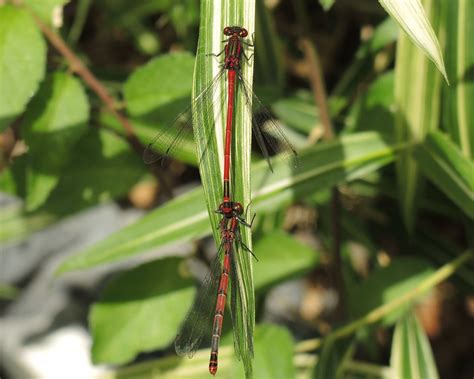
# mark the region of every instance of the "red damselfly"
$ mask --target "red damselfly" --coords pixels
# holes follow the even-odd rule
[[[234,325],[237,309],[236,304],[238,296],[239,287],[237,283],[237,261],[235,255],[239,247],[253,255],[252,251],[241,241],[240,225],[251,227],[253,220],[249,224],[243,216],[243,206],[237,202],[228,201],[221,204],[218,211],[223,217],[220,223],[221,241],[218,253],[211,266],[210,272],[198,291],[193,304],[182,325],[181,330],[175,341],[175,349],[178,354],[192,357],[199,347],[204,336],[209,332],[211,325],[211,317],[213,316],[211,339],[211,351],[209,365],[209,371],[212,375],[216,374],[218,366],[218,349],[222,328],[229,282],[231,282],[231,316]]]
[[[210,128],[201,135],[211,136],[215,135],[213,119],[221,113],[224,107],[223,99],[227,98],[227,105],[224,156],[224,178],[229,178],[230,164],[230,153],[233,126],[235,95],[238,87],[245,98],[244,105],[250,108],[254,107],[255,111],[249,110],[249,114],[252,114],[252,128],[254,136],[271,170],[273,171],[270,156],[277,154],[287,155],[287,159],[296,158],[297,153],[281,128],[261,101],[255,94],[243,76],[241,68],[242,58],[249,62],[253,54],[248,55],[245,48],[253,49],[253,44],[245,41],[248,33],[245,28],[238,26],[231,26],[224,28],[223,33],[226,37],[224,50],[217,54],[207,54],[216,57],[224,55],[223,62],[218,73],[205,88],[192,101],[190,107],[180,114],[154,137],[145,150],[143,156],[144,162],[150,164],[174,156],[184,142],[193,140],[192,121],[199,118],[197,112],[208,121],[196,127],[203,128]],[[227,88],[223,91],[221,85],[221,79],[225,77],[227,71]],[[207,145],[210,141],[210,137],[202,150],[199,162],[207,152],[208,153]]]

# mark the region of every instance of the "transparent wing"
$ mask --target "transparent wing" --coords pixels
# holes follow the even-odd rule
[[[285,160],[294,161],[294,166],[298,166],[297,152],[288,139],[281,127],[275,120],[269,111],[253,91],[240,72],[237,72],[246,101],[247,106],[249,107],[252,115],[252,129],[256,140],[264,156],[267,161],[271,171],[273,171],[271,160],[271,156],[278,154],[283,156]],[[255,111],[252,110],[252,106]]]
[[[252,328],[248,325],[252,325],[252,321],[248,319],[249,315],[246,314],[247,318],[236,316],[242,313],[242,299],[246,297],[240,294],[240,287],[237,282],[239,280],[238,269],[238,263],[235,257],[235,253],[237,250],[234,242],[231,254],[232,261],[231,262],[231,299],[230,303],[231,309],[231,316],[234,333],[234,349],[239,360],[242,358],[242,352],[240,346],[239,339],[245,338],[246,343],[242,345],[247,347],[248,352],[251,357],[253,357],[253,343]],[[248,334],[245,337],[236,335],[236,333],[240,333],[242,330],[246,330]],[[243,321],[247,323],[247,328],[239,323]],[[241,239],[239,235],[237,239]]]
[[[222,103],[221,99],[223,90],[219,83],[226,70],[222,70],[216,75],[208,86],[198,95],[193,99],[191,105],[158,133],[154,137],[144,150],[143,159],[145,163],[150,164],[160,160],[164,161],[170,157],[174,156],[174,152],[186,141],[193,141],[193,132],[192,125],[193,119],[196,119],[197,112],[203,112],[204,117],[209,118],[214,118],[214,105],[219,107],[218,113],[222,111]],[[207,152],[208,140],[201,156],[198,160],[198,163]],[[214,122],[206,122],[207,127],[211,128]],[[213,136],[213,131],[209,131],[206,135]]]
[[[209,274],[199,288],[193,303],[181,327],[181,329],[175,340],[175,350],[178,355],[186,355],[191,358],[199,347],[204,336],[207,332],[211,336],[212,322],[214,314],[220,277],[222,270],[222,261],[223,243],[221,243],[218,253],[211,265]]]

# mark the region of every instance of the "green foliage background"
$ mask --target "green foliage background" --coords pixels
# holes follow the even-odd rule
[[[236,199],[251,206],[257,214],[256,228],[243,237],[260,261],[252,263],[250,255],[240,257],[241,285],[246,294],[236,332],[252,331],[255,314],[254,288],[258,298],[253,361],[246,353],[247,336],[239,342],[243,365],[234,356],[229,328],[220,351],[220,377],[290,378],[295,377],[337,378],[350,377],[439,377],[427,336],[415,315],[416,303],[439,283],[454,274],[458,291],[468,295],[473,293],[474,147],[474,79],[474,49],[472,45],[474,2],[463,0],[423,0],[424,14],[416,1],[401,11],[393,1],[379,1],[389,15],[378,19],[370,37],[360,41],[344,68],[331,79],[327,100],[336,138],[313,143],[315,135],[321,135],[321,112],[315,105],[308,83],[296,79],[293,64],[301,55],[298,38],[312,38],[318,31],[311,20],[330,18],[339,1],[300,2],[312,29],[299,31],[298,9],[283,0],[281,7],[295,12],[294,31],[286,36],[278,26],[279,12],[267,9],[261,1],[236,0],[219,8],[211,1],[172,1],[80,0],[67,4],[60,0],[41,2],[0,2],[0,132],[14,134],[16,149],[2,149],[0,190],[22,199],[22,207],[0,209],[0,243],[17,241],[82,210],[103,202],[123,200],[134,186],[162,179],[154,177],[116,116],[63,55],[48,46],[45,28],[62,37],[68,47],[89,67],[113,98],[115,110],[129,119],[138,142],[144,146],[165,127],[209,81],[218,62],[208,63],[213,46],[222,46],[220,30],[228,23],[243,25],[255,32],[255,60],[244,72],[249,83],[255,70],[255,91],[274,114],[299,152],[298,169],[284,157],[273,157],[274,173],[269,173],[266,162],[256,155],[250,165],[250,119],[242,98],[238,98],[235,170]],[[109,377],[125,378],[148,377],[207,377],[207,351],[199,351],[191,362],[168,354],[163,358],[134,365],[134,358],[141,352],[160,350],[167,352],[193,299],[195,284],[183,271],[184,258],[172,257],[147,262],[115,276],[90,311],[89,321],[93,340],[93,362],[118,365]],[[213,212],[221,196],[220,163],[221,140],[216,132],[208,161],[199,162],[203,185],[171,200],[165,200],[142,219],[70,258],[59,266],[57,275],[121,261],[178,242],[198,240],[213,234],[218,243],[217,216]],[[259,314],[262,300],[275,285],[296,278],[311,278],[317,268],[326,268],[335,242],[340,245],[340,272],[345,282],[339,295],[345,299],[342,319],[332,323],[332,332],[296,343],[285,326],[260,323]],[[121,32],[134,56],[121,66],[119,51],[113,69],[90,61],[80,37],[97,11],[103,16],[96,40],[110,41],[109,29]],[[284,228],[284,215],[295,203],[317,212],[321,224],[311,232],[320,242],[320,248],[308,246]],[[373,330],[394,327],[390,361],[383,365],[356,361],[356,346],[376,346]],[[195,151],[207,148],[208,139],[197,130],[196,142],[188,138],[171,157],[193,171],[198,167]],[[350,251],[356,242],[368,253],[369,271],[365,278],[354,268]],[[342,208],[338,214],[331,210],[331,189],[337,188]],[[0,297],[11,298],[15,290],[8,283],[0,284]],[[385,267],[377,257],[389,249],[390,264]],[[55,17],[64,7],[65,23],[60,27]],[[369,7],[384,15],[379,3],[369,2]],[[340,225],[340,236],[329,226],[334,222]],[[165,179],[175,175],[162,167]],[[195,130],[207,120],[195,120]],[[399,31],[397,24],[410,34]]]

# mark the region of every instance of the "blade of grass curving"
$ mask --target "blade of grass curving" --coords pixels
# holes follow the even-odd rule
[[[416,45],[433,61],[440,72],[449,83],[439,43],[431,25],[430,20],[433,25],[433,19],[425,14],[430,14],[429,8],[433,6],[438,9],[441,3],[437,1],[417,0],[379,0],[380,3],[389,14],[395,19],[415,45]],[[438,27],[434,26],[435,31]]]
[[[251,36],[254,31],[255,6],[254,1],[244,0],[233,0],[222,2],[206,0],[201,3],[201,15],[200,34],[197,52],[193,95],[200,93],[219,72],[221,59],[208,55],[221,53],[223,47],[223,30],[225,26],[236,25],[245,27]],[[226,103],[226,98],[215,100],[222,103],[214,105],[214,118],[198,112],[194,124],[194,130],[197,137],[197,148],[199,156],[203,156],[200,165],[200,173],[214,237],[218,245],[220,241],[219,221],[221,216],[215,212],[223,197],[222,182],[225,120],[226,112],[220,112]],[[240,202],[247,207],[251,199],[250,188],[251,114],[237,82],[234,115],[234,128],[231,161],[232,168],[231,177],[233,192],[233,200]],[[243,330],[234,330],[234,335],[247,377],[251,377],[252,373],[251,359],[253,355],[252,346],[255,306],[251,256],[239,250],[236,255],[238,266],[236,272],[238,277],[232,279],[239,287],[237,303],[236,325]],[[253,69],[252,60],[247,61],[243,57],[242,74],[252,84]],[[251,236],[249,228],[242,228],[242,241],[251,249]],[[211,136],[205,135],[206,130],[212,130],[206,126],[205,122],[213,122],[215,129],[215,140],[210,142]],[[226,93],[226,74],[221,81],[222,93]],[[203,155],[204,149],[209,149],[210,153]],[[209,105],[206,109],[212,109]]]
[[[406,34],[401,34],[398,40],[395,75],[396,129],[397,140],[416,143],[423,141],[426,133],[438,127],[440,115],[439,111],[441,80],[440,74],[422,52],[414,45]],[[399,200],[405,226],[408,231],[412,231],[415,224],[417,208],[417,201],[422,183],[416,163],[411,156],[411,152],[407,151],[398,156],[397,165],[397,175],[399,191]],[[437,30],[442,16],[440,9],[435,0],[423,0],[428,16]]]
[[[318,144],[299,153],[300,168],[296,174],[287,160],[272,159],[274,172],[269,174],[266,160],[253,165],[252,176],[253,203],[258,213],[264,213],[269,210],[274,210],[300,198],[335,185],[354,180],[368,174],[393,161],[396,152],[405,151],[409,146],[395,144],[393,140],[375,132],[365,132],[344,136],[338,140]],[[104,264],[128,259],[143,252],[181,241],[186,241],[208,235],[210,231],[204,196],[202,187],[176,198],[163,206],[151,212],[137,222],[113,234],[108,238],[69,258],[62,264],[58,271],[60,273],[84,269]]]
[[[430,132],[423,143],[417,146],[414,152],[414,156],[417,161],[421,171],[463,211],[469,218],[474,219],[474,163],[470,160],[465,158],[459,148],[448,138],[442,132]]]

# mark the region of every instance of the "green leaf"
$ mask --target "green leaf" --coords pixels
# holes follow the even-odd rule
[[[371,85],[366,94],[358,98],[352,107],[346,122],[346,126],[344,132],[349,132],[369,130],[376,130],[384,133],[388,133],[392,131],[394,127],[394,115],[392,110],[394,103],[394,96],[393,92],[394,86],[394,71],[389,71],[376,79]]]
[[[343,370],[345,362],[349,360],[354,353],[354,346],[352,338],[344,338],[346,339],[332,340],[328,340],[324,345],[317,363],[315,367],[313,378],[318,379],[336,379],[343,378]]]
[[[72,148],[86,130],[89,117],[89,104],[84,90],[81,84],[76,78],[64,73],[55,73],[44,82],[28,108],[23,123],[24,138],[29,148],[28,154],[29,160],[26,177],[27,186],[26,209],[33,210],[43,204],[58,182],[60,173],[70,160]]]
[[[103,129],[89,128],[86,133],[76,144],[70,152],[74,157],[62,171],[57,185],[43,205],[37,210],[33,212],[27,212],[17,206],[9,210],[2,208],[0,215],[6,217],[0,217],[0,240],[15,240],[39,230],[61,218],[96,204],[120,198],[128,193],[131,187],[146,175],[146,168],[140,156],[133,152],[125,141],[114,133]],[[0,175],[0,189],[5,191],[10,187],[10,192],[22,198],[22,189],[24,185],[26,166],[26,155],[16,159],[12,165]]]
[[[16,298],[19,292],[19,289],[15,287],[8,284],[2,283],[0,283],[0,300],[10,300]]]
[[[423,0],[423,4],[419,0],[407,0],[402,2],[395,0],[378,0],[385,9],[397,22],[407,34],[414,44],[418,46],[435,64],[448,83],[448,80],[439,42],[434,31],[430,23],[431,18],[427,18],[426,14],[436,10],[437,9],[430,9],[439,7],[439,2],[431,0]],[[424,4],[426,11],[423,8]]]
[[[282,98],[272,104],[272,109],[279,120],[284,122],[294,128],[307,134],[309,134],[320,121],[318,111],[314,104],[314,99],[309,91],[300,91],[295,95],[288,97]]]
[[[254,378],[261,378],[284,379],[296,377],[296,369],[293,362],[294,354],[294,342],[288,330],[279,326],[268,324],[260,324],[255,331],[255,348],[254,371]],[[238,366],[236,360],[234,360],[233,370],[229,373],[227,377],[231,377],[240,378],[244,377],[242,370],[235,370]]]
[[[439,377],[429,341],[422,327],[413,312],[409,312],[406,316],[400,319],[397,323],[395,329],[392,343],[391,360],[391,367],[393,368],[395,377],[400,378],[424,378],[437,379]]]
[[[360,285],[350,289],[350,296],[347,297],[350,311],[353,317],[356,318],[368,313],[373,309],[389,302],[412,290],[434,273],[433,267],[426,261],[422,259],[407,257],[403,258],[394,259],[388,267],[382,268],[375,271]],[[384,324],[392,324],[405,309],[400,308],[395,311],[384,316],[383,320]]]
[[[446,121],[445,126],[451,137],[461,148],[462,153],[469,159],[474,160],[474,106],[474,76],[473,72],[474,62],[474,51],[471,38],[474,33],[474,25],[472,21],[474,17],[474,1],[456,1],[442,2],[443,6],[448,7],[447,16],[445,21],[446,29],[446,37],[445,52],[447,72],[453,83],[449,86],[444,86],[444,101]]]
[[[293,378],[296,374],[293,359],[293,342],[290,333],[284,328],[274,325],[263,324],[256,327],[255,334],[255,378]],[[106,379],[130,379],[145,378],[178,379],[192,378],[197,379],[206,379],[210,378],[208,369],[209,357],[209,349],[203,349],[196,352],[192,359],[169,356],[136,364],[121,368],[116,371],[107,371]],[[219,365],[218,374],[220,378],[244,378],[245,374],[241,364],[232,353],[230,339],[224,338],[219,349]]]
[[[52,24],[56,27],[60,27],[62,25],[63,11],[63,6],[70,1],[68,0],[40,0],[42,1],[34,0],[23,0],[23,3],[28,7],[45,22],[48,24]]]
[[[189,107],[192,87],[192,75],[195,59],[190,53],[174,53],[155,58],[145,65],[137,69],[127,80],[124,86],[124,94],[127,112],[131,117],[136,132],[140,139],[146,144],[150,142],[154,136],[162,132],[177,136],[178,130],[167,130],[168,126],[173,126],[173,122],[178,114]],[[197,160],[193,140],[186,140],[175,153],[174,157],[195,165]],[[159,147],[161,152],[165,152],[169,145]]]
[[[259,239],[254,246],[254,252],[259,261],[254,265],[255,287],[258,289],[269,286],[273,284],[293,277],[297,275],[301,276],[313,269],[318,260],[318,253],[286,233],[280,232],[272,232]]]
[[[361,329],[363,327],[378,322],[382,319],[392,318],[402,308],[406,308],[420,297],[450,276],[474,258],[474,254],[470,251],[466,251],[454,259],[444,265],[413,287],[409,280],[401,285],[408,290],[401,292],[395,283],[387,294],[393,299],[370,311],[358,319],[336,330],[328,335],[322,342],[334,340],[346,337]],[[361,297],[356,300],[361,303],[365,303],[366,293],[371,293],[377,287],[372,287],[360,292]],[[321,345],[321,342],[311,342],[311,347],[316,348]],[[373,286],[388,281],[383,279],[377,280],[378,284],[373,280]],[[348,297],[354,303],[357,301],[351,297],[356,294],[353,290]],[[363,305],[357,305],[359,311],[365,306]],[[419,274],[412,278],[416,282]],[[375,299],[376,303],[382,300]],[[351,308],[355,309],[353,303]],[[400,267],[399,271],[403,270]],[[376,298],[373,295],[372,299]],[[382,275],[376,274],[380,277]],[[410,266],[404,266],[405,268]]]
[[[274,173],[269,175],[267,163],[262,161],[255,165],[252,172],[253,198],[257,213],[264,213],[321,190],[330,188],[334,185],[359,178],[393,161],[395,151],[406,147],[396,145],[384,136],[372,131],[346,136],[338,140],[318,144],[300,153],[300,169],[293,173],[293,166],[284,159],[274,159]],[[193,238],[202,237],[210,232],[209,224],[202,189],[199,188],[171,201],[150,213],[136,223],[125,228],[94,246],[66,260],[59,269],[59,273],[82,269],[129,258],[152,248],[156,248],[178,241],[187,241]]]
[[[8,5],[0,6],[0,132],[10,125],[12,120],[23,112],[27,103],[36,90],[45,73],[46,49],[44,41],[31,16],[24,10]]]
[[[440,116],[440,100],[441,78],[440,74],[424,55],[410,40],[404,33],[398,40],[395,76],[395,119],[396,133],[398,141],[416,143],[422,141],[427,133],[438,128]],[[408,231],[412,232],[415,228],[418,200],[422,185],[417,166],[411,155],[411,151],[407,150],[397,157],[397,176],[399,191],[399,198],[404,224]],[[443,9],[436,5],[436,1],[430,0],[424,0],[428,15],[436,30],[441,29],[441,20],[444,16]],[[405,8],[411,11],[412,7],[407,4]]]
[[[422,172],[426,176],[457,205],[470,218],[474,219],[474,162],[465,158],[460,150],[441,132],[432,132],[427,136],[426,140],[415,149],[414,155]]]
[[[187,307],[193,296],[193,290],[192,281],[179,278],[179,258],[169,258],[144,264],[124,273],[108,284],[100,300],[92,306],[90,317],[90,325],[93,337],[92,358],[95,363],[123,364],[132,360],[138,353],[163,348],[170,344],[176,336],[176,332],[186,313]]]
[[[319,2],[325,11],[327,11],[331,9],[335,2],[335,0],[319,0]]]

